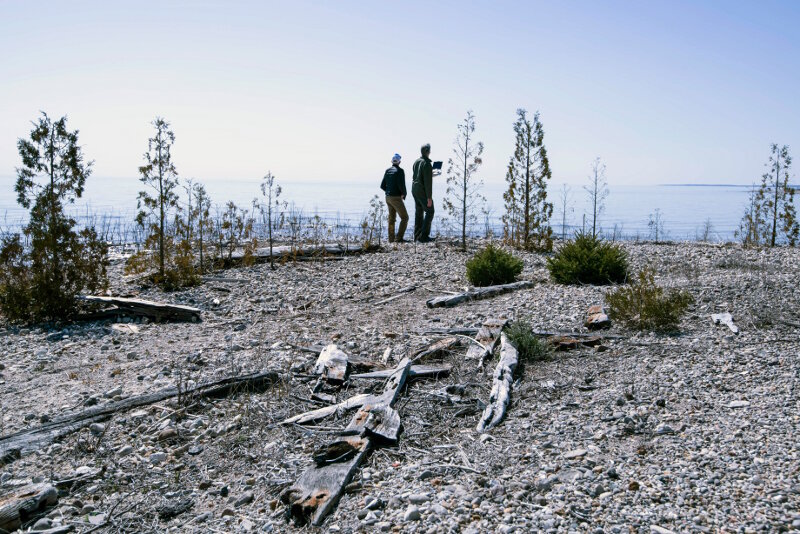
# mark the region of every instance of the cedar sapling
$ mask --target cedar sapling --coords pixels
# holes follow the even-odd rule
[[[138,212],[136,220],[139,225],[147,230],[146,244],[156,247],[158,271],[157,280],[160,284],[165,279],[168,250],[167,222],[171,213],[177,207],[178,197],[175,191],[177,187],[177,172],[171,158],[171,150],[175,137],[168,122],[158,116],[152,123],[156,134],[148,140],[148,149],[144,156],[146,164],[139,167],[140,181],[149,188],[140,192],[138,196]]]
[[[598,220],[605,208],[605,200],[609,193],[608,187],[605,174],[606,167],[598,156],[592,163],[591,168],[591,172],[588,179],[589,183],[583,188],[587,193],[592,211],[592,236],[596,238],[599,230],[598,225]]]
[[[273,247],[274,239],[273,230],[279,228],[283,223],[283,213],[280,209],[279,197],[282,191],[281,187],[276,182],[275,176],[270,171],[263,178],[260,186],[262,194],[267,203],[258,205],[263,219],[267,226],[268,234],[270,261],[270,268],[275,271],[275,265],[273,255]]]
[[[515,149],[509,163],[506,178],[508,188],[504,195],[506,213],[503,218],[505,240],[513,246],[527,250],[548,251],[552,249],[552,231],[550,220],[553,210],[553,204],[547,201],[547,183],[552,177],[544,141],[544,132],[538,111],[531,122],[525,109],[518,109],[514,129],[516,136]]]
[[[477,220],[474,210],[476,205],[485,199],[477,192],[484,184],[474,176],[482,162],[481,156],[484,149],[483,143],[474,140],[476,125],[473,111],[468,111],[466,117],[457,127],[458,131],[453,150],[454,156],[449,159],[447,174],[447,196],[444,201],[444,206],[447,211],[461,226],[461,244],[462,250],[466,250],[467,224],[474,224]]]
[[[78,233],[75,229],[76,221],[65,213],[65,204],[70,204],[82,196],[87,178],[91,175],[92,162],[85,162],[82,149],[78,143],[78,131],[68,131],[66,116],[54,122],[43,112],[31,132],[29,139],[19,139],[17,146],[23,163],[17,170],[16,190],[18,203],[30,211],[29,223],[22,230],[28,241],[27,247],[19,234],[4,237],[0,251],[0,310],[12,321],[32,321],[71,318],[77,310],[77,298],[82,290],[95,291],[106,288],[107,244],[101,241],[93,227],[86,227]]]
[[[205,271],[206,260],[205,256],[206,242],[207,238],[213,234],[214,227],[210,217],[211,201],[203,185],[199,183],[193,184],[191,194],[194,199],[194,209],[196,214],[197,224],[198,245],[199,259],[199,270],[202,275]]]

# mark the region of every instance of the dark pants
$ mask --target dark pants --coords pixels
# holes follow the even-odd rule
[[[415,203],[415,216],[414,239],[418,241],[426,241],[430,238],[431,226],[434,213],[433,203],[429,209],[427,206],[427,198],[422,195],[415,193],[413,195]]]

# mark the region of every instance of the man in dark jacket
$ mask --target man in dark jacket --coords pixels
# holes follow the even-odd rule
[[[412,193],[415,203],[415,216],[414,239],[423,243],[431,241],[430,234],[434,210],[432,195],[432,182],[433,172],[431,159],[429,158],[431,149],[430,144],[426,144],[421,147],[421,156],[413,165],[413,170]]]
[[[400,243],[404,242],[404,234],[406,230],[409,217],[404,204],[407,193],[406,188],[404,170],[400,167],[401,157],[399,154],[395,154],[392,159],[392,166],[386,170],[381,185],[381,189],[386,193],[386,201],[388,208],[388,230],[389,242],[391,243],[396,241]],[[396,236],[395,233],[395,225],[397,213],[400,215],[400,223]]]

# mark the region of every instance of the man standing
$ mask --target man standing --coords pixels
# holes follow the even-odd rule
[[[401,156],[395,153],[392,159],[392,166],[386,170],[381,185],[381,189],[386,193],[386,201],[388,208],[388,232],[389,242],[391,243],[396,241],[400,243],[404,242],[404,234],[406,230],[408,222],[408,215],[404,203],[407,194],[405,182],[404,170],[400,168]],[[397,213],[400,215],[400,224],[397,233],[395,237],[395,225]]]
[[[424,243],[431,241],[430,234],[434,210],[432,195],[432,180],[433,174],[432,163],[429,157],[431,149],[430,144],[426,144],[421,147],[421,156],[413,165],[413,172],[412,193],[415,203],[415,216],[414,239]]]

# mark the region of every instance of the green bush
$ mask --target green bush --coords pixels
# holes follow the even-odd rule
[[[618,288],[606,295],[606,300],[609,306],[609,315],[612,320],[616,320],[633,329],[664,332],[677,330],[681,318],[690,304],[694,302],[693,298],[688,292],[677,290],[666,291],[655,283],[653,270],[645,268],[639,273],[636,281],[629,285]]]
[[[553,257],[548,259],[548,268],[552,277],[557,283],[566,284],[584,284],[601,285],[619,283],[624,283],[628,276],[628,264],[627,255],[622,248],[586,233],[578,233],[573,240],[563,245]]]
[[[466,275],[471,284],[480,287],[509,283],[513,282],[523,269],[523,262],[512,254],[490,244],[486,248],[475,254],[466,264]]]
[[[527,362],[538,361],[546,359],[550,356],[551,350],[550,346],[534,334],[531,324],[525,321],[515,321],[505,332],[509,340],[517,349],[520,362]]]

